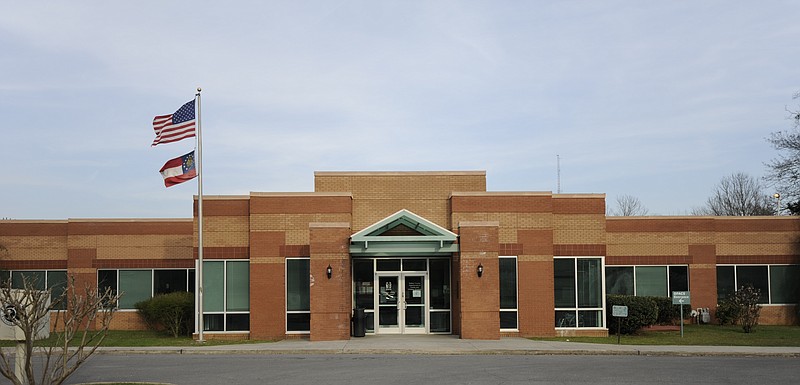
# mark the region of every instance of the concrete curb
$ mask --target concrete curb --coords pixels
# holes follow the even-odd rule
[[[714,357],[771,357],[800,358],[800,352],[766,352],[722,351],[718,352],[704,351],[658,350],[589,350],[577,349],[573,350],[557,349],[538,349],[534,350],[522,349],[491,349],[467,351],[463,350],[429,350],[407,349],[212,349],[160,349],[156,350],[142,349],[107,348],[96,351],[96,354],[121,355],[137,355],[144,354],[148,355],[163,354],[196,355],[601,355],[699,357],[705,356]]]

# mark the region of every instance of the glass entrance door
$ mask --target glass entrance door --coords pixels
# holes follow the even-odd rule
[[[401,277],[403,278],[404,290],[402,301],[403,318],[403,333],[411,334],[412,333],[426,333],[426,287],[426,276],[422,275],[411,275],[405,274]]]
[[[376,331],[379,334],[395,334],[404,333],[409,334],[416,333],[423,334],[427,332],[427,291],[426,287],[427,283],[426,274],[414,274],[394,273],[392,274],[378,274],[378,289],[376,295],[378,304],[378,327]]]
[[[378,288],[377,292],[378,306],[378,333],[401,333],[400,320],[400,299],[401,293],[399,283],[400,279],[400,275],[383,275],[378,277]]]

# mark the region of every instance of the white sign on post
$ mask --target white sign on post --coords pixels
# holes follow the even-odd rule
[[[629,307],[625,306],[614,305],[612,308],[612,316],[615,317],[627,317],[628,315],[628,308]]]
[[[672,294],[672,304],[686,305],[690,304],[690,292],[688,291],[673,291]]]
[[[683,317],[684,319],[683,310],[683,305],[690,305],[690,291],[672,291],[672,303],[675,305],[680,305],[681,333],[682,338],[684,334],[684,328]]]

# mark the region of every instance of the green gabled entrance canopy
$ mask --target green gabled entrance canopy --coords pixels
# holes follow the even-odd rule
[[[360,256],[387,256],[410,255],[431,255],[458,252],[457,235],[450,231],[407,210],[404,209],[352,235],[350,245],[350,254]]]

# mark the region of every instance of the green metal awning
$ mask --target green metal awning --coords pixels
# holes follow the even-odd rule
[[[350,245],[350,254],[360,256],[388,256],[411,255],[426,255],[458,252],[457,235],[450,231],[407,210],[404,209],[352,235]]]

